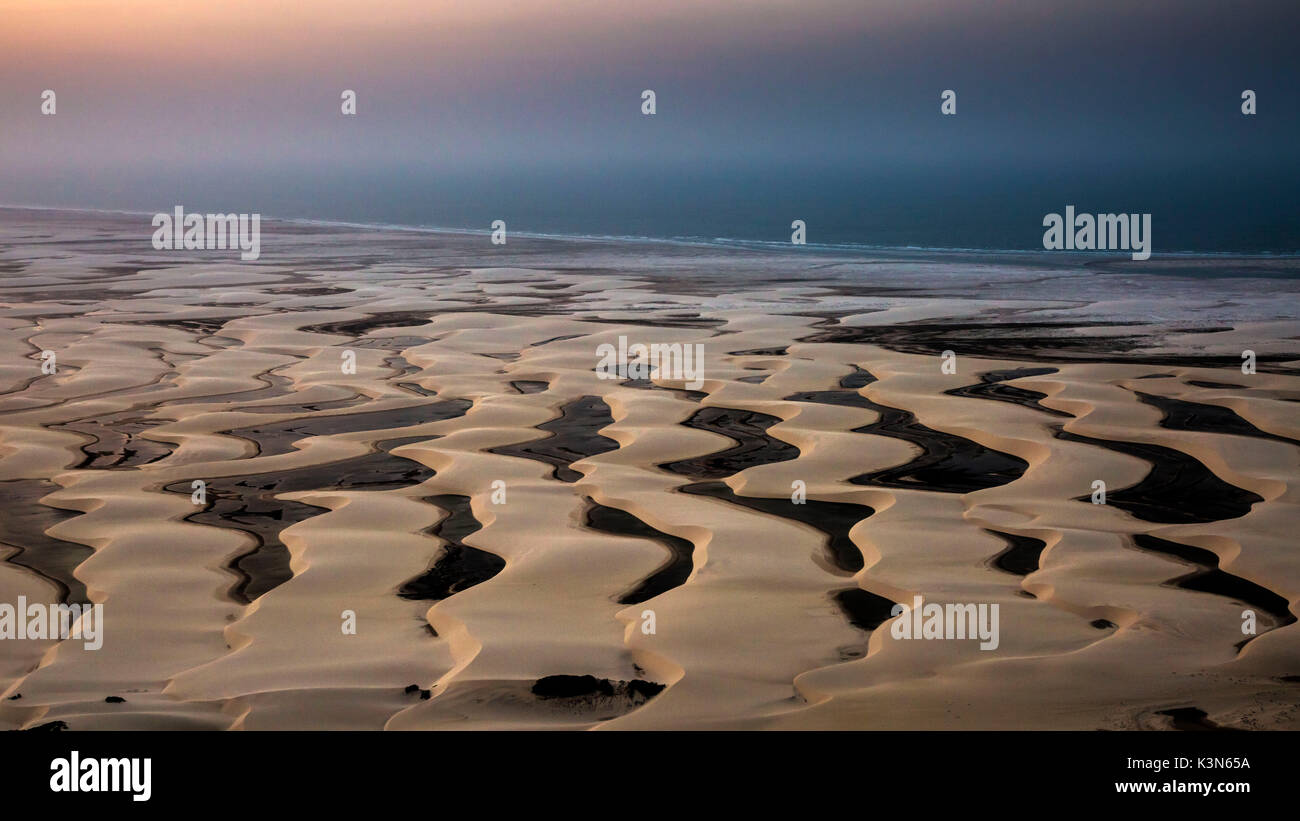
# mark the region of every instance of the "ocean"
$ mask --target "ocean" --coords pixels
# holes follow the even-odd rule
[[[840,170],[832,168],[676,167],[670,168],[611,166],[520,170],[505,164],[496,170],[449,171],[398,168],[332,171],[280,169],[244,174],[164,174],[103,182],[103,191],[81,187],[76,198],[60,197],[57,185],[34,190],[11,186],[5,204],[170,212],[179,203],[190,211],[260,213],[267,218],[322,220],[378,225],[489,231],[494,220],[504,220],[510,233],[790,246],[794,220],[805,222],[807,245],[850,251],[885,249],[1043,251],[1043,217],[1072,205],[1078,213],[1152,214],[1152,254],[1300,254],[1300,169],[1254,166],[1191,174],[1180,168],[1087,167],[1041,172],[947,164],[930,169]]]

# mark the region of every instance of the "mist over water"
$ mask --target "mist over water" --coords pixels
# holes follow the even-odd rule
[[[398,1],[378,11],[341,0],[310,9],[232,0],[239,15],[212,4],[183,10],[144,0],[120,0],[134,15],[108,13],[110,4],[17,6],[0,36],[0,203],[162,212],[182,203],[188,210],[480,230],[501,218],[512,232],[789,242],[792,220],[804,220],[809,244],[1041,250],[1044,216],[1073,204],[1079,213],[1151,213],[1154,252],[1300,253],[1300,52],[1293,46],[1300,10],[1293,0],[1263,0],[1241,7],[1205,0],[1049,2],[1021,6],[954,0],[902,4],[880,0],[760,1],[738,9],[722,0],[668,0],[651,8],[580,0],[551,4],[490,0],[474,11]],[[38,95],[48,87],[59,92],[58,115],[41,116]],[[357,116],[340,116],[341,90],[356,89]],[[1258,94],[1258,114],[1240,112],[1243,89]],[[940,114],[941,92],[956,91],[956,115]],[[657,92],[656,114],[640,112],[644,89]]]

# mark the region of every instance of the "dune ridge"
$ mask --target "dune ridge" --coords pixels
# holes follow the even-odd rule
[[[88,253],[72,260],[37,249],[18,222],[5,229],[27,266],[0,279],[0,471],[7,520],[0,530],[0,601],[91,601],[105,605],[105,647],[91,652],[76,641],[5,641],[0,648],[0,726],[19,730],[62,720],[72,729],[637,729],[1166,728],[1194,708],[1222,727],[1300,728],[1300,564],[1290,536],[1300,517],[1300,386],[1291,323],[1239,323],[1222,349],[1179,347],[1178,334],[1151,335],[1152,363],[1131,352],[1056,357],[1039,341],[954,343],[955,373],[929,348],[937,319],[1017,312],[1059,311],[1041,295],[880,305],[881,297],[780,282],[703,293],[604,268],[422,266],[399,259],[323,268],[280,258],[248,269],[203,261],[155,266]],[[891,606],[925,601],[997,603],[1001,614],[1000,643],[893,640]],[[596,348],[619,339],[704,346],[701,385],[662,371],[642,380],[598,374]],[[1221,363],[1252,332],[1274,347],[1255,375]],[[38,373],[43,350],[58,352],[58,373]],[[1109,503],[1091,504],[1092,480],[1106,481]],[[1241,633],[1245,609],[1257,612],[1257,634]],[[206,501],[192,502],[193,481],[205,482]]]

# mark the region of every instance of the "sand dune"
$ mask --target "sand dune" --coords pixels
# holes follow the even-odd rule
[[[1216,726],[1300,728],[1300,566],[1292,536],[1300,517],[1300,398],[1296,322],[1271,320],[1261,303],[1223,339],[1192,328],[1148,327],[1140,349],[1076,316],[1089,303],[1064,284],[1016,295],[1020,274],[1010,272],[988,299],[906,296],[762,281],[723,288],[614,268],[609,249],[587,249],[585,273],[533,265],[470,267],[479,239],[427,239],[447,264],[403,261],[406,238],[369,238],[392,252],[372,264],[312,265],[314,243],[360,242],[351,231],[302,235],[300,254],[257,266],[126,257],[85,247],[71,256],[41,247],[28,216],[7,221],[7,257],[25,265],[0,281],[1,599],[103,603],[105,646],[91,651],[77,641],[4,641],[0,648],[0,723],[6,727],[271,729],[700,728],[1170,728],[1175,714]],[[998,604],[1002,634],[995,650],[971,641],[896,641],[890,606],[925,601]],[[598,345],[641,342],[703,346],[702,377],[601,378]],[[1235,365],[1243,347],[1260,351],[1260,372],[1248,375]],[[58,373],[40,373],[43,350],[57,352]],[[1093,480],[1106,482],[1108,504],[1092,504]],[[1242,634],[1243,610],[1257,614],[1257,634]],[[1170,277],[1171,302],[1196,288]],[[942,349],[956,352],[955,373],[942,370]],[[195,479],[207,486],[203,505],[190,499]]]

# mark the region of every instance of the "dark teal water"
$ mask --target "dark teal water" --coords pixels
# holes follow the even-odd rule
[[[1104,168],[995,169],[966,163],[926,169],[859,171],[734,168],[584,168],[549,171],[518,171],[505,166],[494,173],[413,173],[401,170],[310,174],[289,172],[241,176],[161,178],[132,186],[130,197],[107,192],[69,202],[45,199],[39,203],[168,212],[176,202],[193,211],[257,212],[267,216],[413,226],[488,230],[494,220],[504,219],[510,232],[790,244],[792,220],[806,221],[808,244],[876,248],[1042,250],[1044,216],[1074,204],[1077,213],[1151,213],[1153,253],[1300,254],[1300,169],[1244,166],[1215,172],[1192,169]]]

